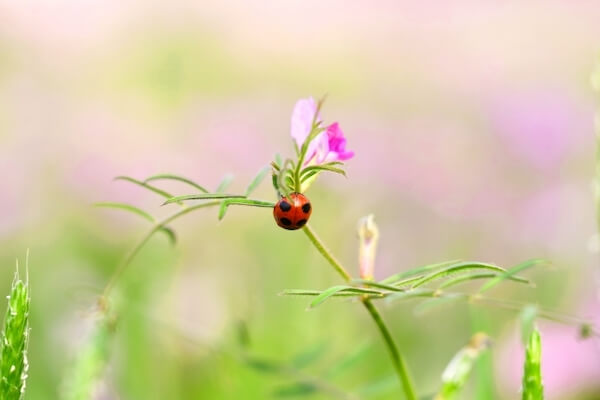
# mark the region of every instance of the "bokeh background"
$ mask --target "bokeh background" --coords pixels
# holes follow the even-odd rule
[[[308,192],[314,205],[312,225],[349,268],[357,266],[356,221],[373,212],[381,230],[377,278],[419,265],[457,258],[485,260],[507,266],[532,257],[550,258],[555,266],[527,273],[538,285],[534,290],[506,284],[492,295],[531,302],[600,321],[593,190],[595,97],[589,79],[600,50],[600,5],[595,1],[418,2],[292,1],[266,2],[204,1],[47,1],[0,3],[0,293],[8,293],[15,259],[31,249],[29,271],[33,298],[27,399],[60,399],[65,380],[93,328],[95,302],[118,262],[149,227],[144,221],[119,211],[93,208],[97,201],[127,201],[160,216],[170,212],[158,196],[112,177],[125,174],[141,179],[154,173],[179,173],[213,189],[227,172],[236,175],[231,191],[242,191],[252,176],[276,154],[292,155],[289,127],[291,110],[298,97],[329,95],[322,114],[327,122],[339,121],[356,156],[347,164],[348,178],[324,175]],[[339,281],[301,233],[277,229],[268,209],[234,208],[218,223],[215,209],[196,212],[174,223],[180,241],[174,249],[159,234],[141,253],[118,284],[119,317],[110,345],[109,362],[93,396],[98,399],[267,399],[291,379],[255,370],[239,359],[235,336],[241,321],[246,325],[253,354],[287,363],[308,347],[328,350],[307,372],[320,377],[327,365],[362,345],[370,350],[357,364],[330,382],[351,392],[379,380],[390,387],[369,398],[398,398],[388,357],[366,313],[352,302],[336,301],[307,313],[306,300],[276,296],[284,288],[325,288]],[[381,304],[382,310],[410,364],[421,394],[434,393],[444,366],[475,330],[485,329],[496,343],[473,378],[464,398],[518,399],[522,356],[516,312],[459,304],[415,316],[412,303]],[[548,399],[600,399],[600,349],[598,341],[578,341],[577,328],[542,322],[543,368]],[[271,186],[265,181],[254,197],[275,200]],[[162,185],[180,195],[190,191],[186,186]],[[493,382],[483,372],[492,364]]]

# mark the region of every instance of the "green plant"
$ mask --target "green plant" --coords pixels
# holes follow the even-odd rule
[[[383,299],[390,302],[418,299],[423,300],[414,308],[419,312],[430,310],[439,305],[462,300],[520,311],[529,304],[505,299],[499,299],[487,296],[486,292],[501,283],[510,282],[532,286],[531,282],[518,274],[532,267],[549,264],[546,260],[537,259],[529,260],[507,269],[486,262],[455,260],[432,264],[399,272],[379,281],[373,280],[378,232],[372,216],[361,219],[359,230],[360,243],[359,276],[355,277],[331,252],[308,223],[301,228],[314,247],[343,280],[343,284],[324,289],[287,289],[281,295],[313,296],[309,309],[319,306],[334,297],[353,298],[364,306],[381,335],[405,397],[410,400],[418,399],[417,393],[409,368],[390,330],[375,305],[375,301]],[[161,221],[132,205],[120,203],[98,203],[99,206],[122,209],[143,217],[153,225],[120,263],[106,287],[100,302],[103,312],[107,311],[108,297],[122,272],[155,232],[164,232],[172,242],[176,241],[175,232],[168,225],[176,219],[193,211],[219,205],[218,218],[223,219],[229,206],[237,205],[272,208],[276,203],[248,198],[271,170],[273,186],[279,198],[287,197],[294,192],[305,192],[322,171],[345,175],[341,161],[351,157],[352,153],[345,150],[345,139],[337,123],[325,127],[320,120],[321,101],[311,111],[310,120],[301,124],[306,130],[301,135],[291,133],[295,140],[296,159],[283,160],[277,155],[270,166],[261,169],[243,194],[226,194],[225,190],[231,181],[231,177],[226,177],[213,193],[191,180],[174,174],[154,175],[142,181],[129,177],[117,177],[149,190],[165,199],[164,204],[175,204],[180,208]],[[459,352],[444,375],[442,388],[437,396],[442,399],[454,398],[462,387],[477,357],[487,345],[487,339],[471,344]],[[250,365],[300,378],[298,392],[310,392],[307,388],[309,383],[314,387],[328,387],[319,380],[315,381],[282,364],[246,357],[245,361]],[[537,316],[562,323],[589,327],[590,334],[597,334],[587,322],[572,316],[538,308],[535,312]],[[160,180],[175,180],[193,187],[196,193],[175,196],[149,183]],[[477,290],[471,293],[450,290],[461,284],[476,280],[485,281]],[[200,201],[188,207],[187,201]]]
[[[522,390],[523,390],[522,397],[523,400],[543,400],[544,396],[543,386],[541,372],[541,339],[539,331],[534,328],[530,334],[525,354],[524,371],[523,375]]]
[[[28,278],[24,281],[20,278],[17,261],[17,269],[13,280],[11,292],[8,298],[8,307],[5,316],[0,346],[0,400],[18,400],[24,397],[26,382],[28,374],[27,348],[29,339],[29,318],[30,298]]]

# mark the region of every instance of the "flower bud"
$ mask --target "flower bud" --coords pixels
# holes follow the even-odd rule
[[[372,280],[374,271],[376,251],[379,234],[378,228],[374,221],[374,217],[371,213],[371,215],[361,218],[358,225],[358,232],[360,244],[359,253],[359,275],[361,279]]]

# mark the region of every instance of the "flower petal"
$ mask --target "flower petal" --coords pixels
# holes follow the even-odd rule
[[[311,130],[312,124],[317,108],[317,104],[313,98],[309,96],[309,98],[298,100],[294,108],[291,119],[291,136],[296,141],[298,148],[301,148]]]

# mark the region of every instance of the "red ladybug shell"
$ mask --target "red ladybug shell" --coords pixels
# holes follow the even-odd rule
[[[289,198],[282,197],[273,209],[273,213],[276,223],[281,227],[287,230],[295,230],[304,226],[307,222],[311,214],[312,210],[311,204],[307,197],[300,193],[290,193]]]

